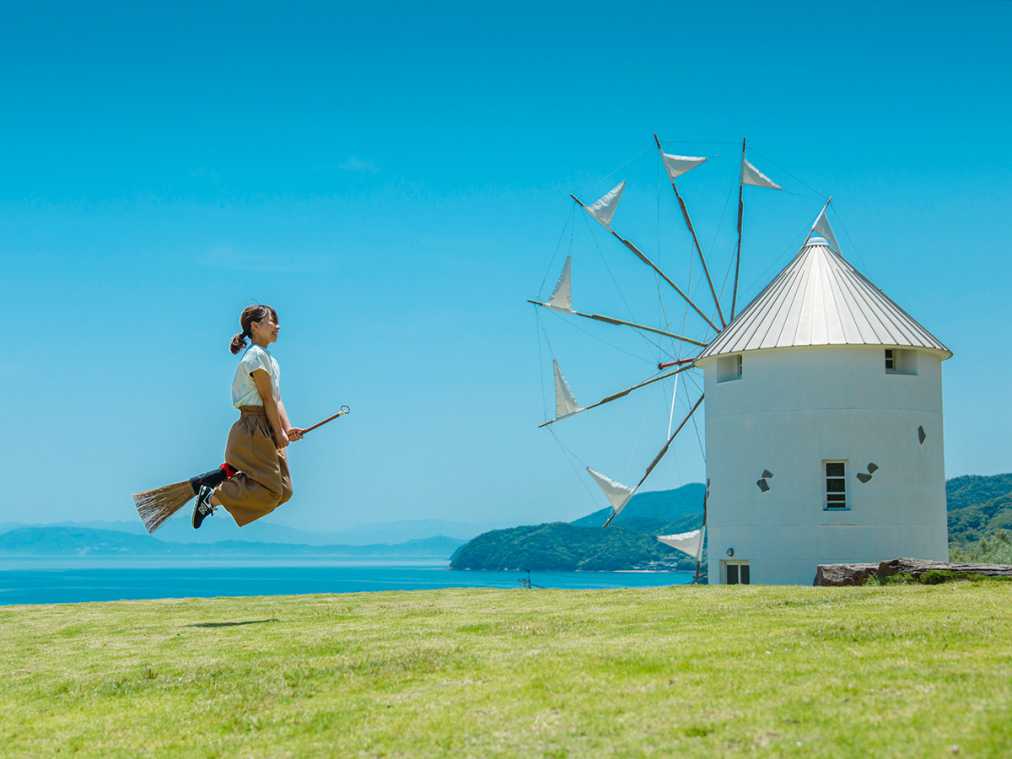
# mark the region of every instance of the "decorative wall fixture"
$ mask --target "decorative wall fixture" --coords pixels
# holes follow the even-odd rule
[[[926,439],[926,434],[923,426],[918,426],[918,439],[920,444],[923,445]]]
[[[767,479],[771,478],[775,475],[767,469],[763,469],[760,479],[755,482],[760,491],[764,493],[770,491],[770,486],[767,481]]]
[[[872,475],[879,469],[878,465],[871,461],[867,466],[867,473],[858,473],[856,476],[859,481],[863,484],[867,483],[872,479]]]

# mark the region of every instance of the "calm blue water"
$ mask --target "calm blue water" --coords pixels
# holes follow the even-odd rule
[[[0,569],[0,605],[79,602],[161,598],[359,592],[467,587],[517,588],[525,573],[513,572],[453,571],[444,564],[409,563],[393,565],[346,564],[226,565],[192,565],[156,566],[133,563],[94,563],[69,561],[55,566],[7,565]],[[533,585],[549,588],[593,589],[688,584],[692,577],[692,572],[652,573],[620,572],[531,572]]]

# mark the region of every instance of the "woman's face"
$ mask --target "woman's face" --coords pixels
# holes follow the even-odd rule
[[[259,321],[254,321],[250,323],[252,336],[255,342],[262,344],[269,344],[277,341],[280,326],[276,323],[272,314],[268,313],[264,318]]]

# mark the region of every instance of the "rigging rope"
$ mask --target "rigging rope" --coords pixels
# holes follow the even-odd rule
[[[852,260],[857,264],[860,271],[865,271],[866,260],[861,253],[858,245],[851,235],[848,227],[840,213],[834,200],[833,204],[833,221],[842,229],[848,243],[847,258]]]
[[[547,418],[548,411],[547,400],[547,396],[545,390],[543,372],[543,357],[541,333],[542,331],[539,309],[537,306],[531,306],[534,310],[534,314],[538,347],[538,359],[537,370],[542,399],[542,418]]]
[[[549,428],[550,433],[558,446],[568,456],[567,460],[575,476],[590,499],[592,503],[598,498],[597,494],[590,488],[589,484],[585,481],[584,472],[587,468],[584,462],[564,444],[553,429]],[[590,509],[595,512],[599,508],[595,505]]]
[[[584,220],[596,251],[629,313],[632,321],[639,321],[634,310],[632,309],[607,260],[599,245],[592,228],[589,227],[589,220],[585,215]],[[656,342],[638,330],[634,330],[635,334],[652,346],[665,353],[671,358],[671,354]],[[607,345],[628,355],[634,355],[611,343],[597,337],[591,333],[576,327],[576,328]]]
[[[588,216],[584,214],[584,222],[587,226],[588,232],[594,245],[595,250],[602,262],[622,300],[632,321],[640,321],[637,317],[616,278],[599,244],[589,220]]]
[[[694,415],[693,415],[692,420],[695,433],[701,456],[705,465],[707,462],[707,456],[705,447]],[[690,373],[686,373],[685,376],[694,384],[701,394],[703,393],[703,389],[699,384],[695,377]]]
[[[548,412],[547,397],[542,368],[544,364],[543,360],[542,339],[543,330],[540,319],[540,309],[533,305],[538,343],[538,377],[541,390],[543,409],[542,418],[548,418]],[[568,456],[567,460],[577,480],[588,495],[591,503],[595,503],[595,494],[584,480],[583,473],[574,466],[573,461],[580,465],[584,466],[577,456],[564,444],[553,429],[549,428],[552,438],[561,451]],[[554,361],[557,360],[547,335],[544,332],[544,338]],[[596,505],[591,507],[591,511],[597,511]]]
[[[590,331],[580,327],[578,323],[559,314],[551,310],[548,310],[551,315],[562,322],[569,328],[574,329],[603,344],[626,355],[636,359],[655,366],[653,359],[644,357],[631,352],[602,338]],[[548,339],[547,334],[545,330],[545,338]],[[653,341],[646,340],[654,345]]]
[[[544,274],[538,289],[538,299],[542,301],[545,284],[552,271],[567,230],[570,229],[570,241],[569,250],[572,251],[573,235],[576,226],[572,224],[573,218],[576,208],[574,204],[570,204],[570,212],[566,222],[563,226],[562,231],[555,247],[553,254]]]
[[[603,176],[604,179],[609,180],[634,163],[642,159],[647,152],[653,152],[653,148],[647,148],[636,154],[631,158],[627,160]]]
[[[804,186],[807,190],[820,199],[825,199],[830,194],[821,191],[813,187],[802,179],[789,171],[787,169],[776,164],[770,164],[773,169],[779,174],[784,174],[790,177],[795,181]],[[783,191],[787,194],[799,197],[806,197],[800,193]],[[764,159],[764,164],[768,163]]]

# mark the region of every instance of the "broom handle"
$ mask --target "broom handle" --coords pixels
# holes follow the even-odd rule
[[[310,432],[340,417],[350,413],[350,407],[346,405],[342,405],[336,413],[317,423],[303,430],[303,434]]]

